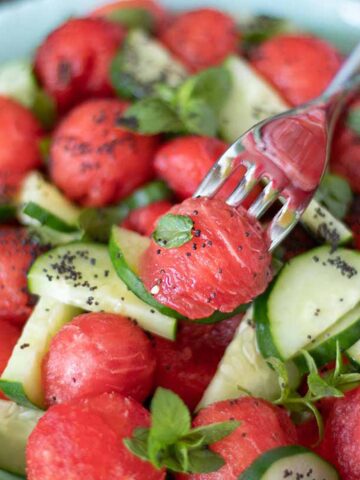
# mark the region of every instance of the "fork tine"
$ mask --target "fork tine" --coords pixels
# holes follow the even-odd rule
[[[269,248],[270,252],[275,249],[278,244],[285,238],[297,223],[301,215],[302,210],[298,210],[294,209],[289,206],[289,200],[287,200],[283,206],[275,216],[268,228],[268,234],[270,241],[270,246]]]
[[[248,210],[249,214],[257,218],[261,217],[265,213],[267,209],[271,206],[278,196],[279,192],[277,189],[273,188],[273,182],[269,182],[255,201]]]
[[[194,197],[204,196],[205,197],[211,197],[217,193],[227,180],[238,167],[239,162],[235,162],[237,158],[244,149],[240,140],[238,140],[228,148],[215,164],[213,166],[202,182],[193,196]]]
[[[248,163],[248,167],[246,172],[243,178],[239,184],[236,188],[228,198],[226,202],[229,206],[238,207],[245,198],[250,192],[255,185],[260,179],[260,175],[256,164]]]

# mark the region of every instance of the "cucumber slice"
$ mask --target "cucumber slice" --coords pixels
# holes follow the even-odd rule
[[[320,367],[333,360],[336,358],[337,345],[337,341],[342,351],[352,346],[360,337],[360,307],[358,304],[356,307],[346,314],[331,327],[322,334],[307,347],[307,349],[319,367]],[[303,355],[299,355],[293,360],[303,373],[308,370],[307,363]]]
[[[151,37],[141,30],[133,30],[128,35],[121,50],[112,63],[110,71],[110,76],[111,82],[115,90],[120,96],[131,99],[144,97],[153,93],[156,85],[164,84],[170,87],[177,87],[186,79],[187,73],[184,67],[181,63],[171,56],[170,52],[159,42]]]
[[[35,95],[38,88],[32,71],[32,67],[30,62],[26,60],[12,60],[0,65],[0,94],[10,97],[22,104],[24,106],[31,109],[33,107]]]
[[[115,23],[119,23],[127,29],[141,28],[146,31],[154,31],[154,18],[150,11],[144,8],[127,8],[122,6],[117,9],[112,10],[104,15],[108,20]]]
[[[284,360],[288,360],[310,345],[312,340],[316,338],[326,331],[360,302],[360,253],[342,248],[332,251],[327,245],[309,251],[291,260],[282,270],[269,289],[262,295],[255,300],[255,314],[258,345],[262,354],[266,357],[275,356]]]
[[[26,225],[32,225],[37,226],[44,225],[49,228],[64,233],[69,233],[78,231],[79,229],[77,224],[81,209],[73,204],[53,185],[46,181],[40,173],[36,172],[32,172],[26,178],[23,183],[17,198],[17,202],[19,206],[18,215],[20,222]]]
[[[249,395],[263,398],[270,401],[277,399],[280,395],[280,391],[277,374],[268,364],[258,350],[252,308],[250,308],[245,315],[233,339],[227,348],[218,366],[216,373],[207,388],[197,408],[198,409],[205,407],[213,403],[224,400],[238,398],[244,395]],[[289,376],[293,389],[298,386],[300,379],[296,369],[293,365],[289,365]]]
[[[347,357],[348,357],[353,364],[357,367],[360,368],[360,340],[359,340],[351,346],[346,352]]]
[[[116,272],[119,277],[124,283],[137,297],[163,314],[178,319],[186,320],[186,317],[180,314],[176,311],[158,302],[145,287],[138,275],[139,271],[139,266],[141,258],[150,244],[150,239],[142,236],[134,232],[114,226],[112,229],[109,244],[109,251],[110,257]],[[209,317],[193,320],[192,321],[200,323],[215,323],[231,317],[246,310],[247,305],[241,305],[236,309],[229,313],[225,313],[217,311]]]
[[[53,337],[61,328],[66,323],[82,311],[72,306],[64,305],[55,300],[43,297],[38,302],[26,324],[20,337],[13,351],[7,366],[0,379],[0,388],[5,394],[9,398],[18,403],[30,406],[29,402],[41,408],[44,407],[44,402],[41,378],[41,368],[42,360],[48,349],[50,342]]]
[[[290,108],[281,97],[245,60],[235,56],[231,56],[225,61],[224,65],[230,74],[232,81],[232,88],[220,113],[219,119],[220,131],[223,138],[229,142],[233,142],[241,135],[255,124],[264,119],[272,115],[280,113]]]
[[[3,470],[0,470],[0,480],[25,480],[25,478],[24,476],[20,476],[7,472]]]
[[[279,480],[283,479],[296,480],[302,479],[317,480],[340,480],[340,477],[334,467],[310,450],[300,446],[293,445],[289,446],[279,447],[266,452],[259,457],[239,476],[239,480]]]
[[[353,239],[353,233],[344,223],[336,218],[324,207],[315,199],[313,199],[308,206],[302,216],[300,221],[310,233],[314,235],[318,240],[323,241],[335,247],[341,245],[351,242]]]
[[[6,472],[0,472],[0,480],[3,478],[6,479],[6,473],[9,472],[16,474],[25,475],[25,452],[27,440],[34,427],[43,414],[42,411],[30,409],[17,405],[13,402],[0,400],[0,468],[6,471]],[[10,475],[9,479],[13,478]]]
[[[41,296],[45,295],[63,303],[76,306],[88,311],[103,311],[118,314],[135,319],[145,329],[169,339],[174,339],[176,332],[176,320],[162,314],[143,302],[134,295],[118,277],[111,263],[107,247],[97,244],[79,242],[57,247],[41,256],[35,261],[28,274],[28,284],[30,292]]]

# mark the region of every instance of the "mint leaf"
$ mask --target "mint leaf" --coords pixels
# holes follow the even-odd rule
[[[105,14],[105,17],[112,22],[119,23],[124,26],[128,29],[139,28],[144,30],[151,31],[154,29],[154,18],[148,10],[141,8],[121,8],[113,10]]]
[[[191,447],[195,445],[196,447],[203,446],[207,446],[212,444],[218,441],[231,434],[235,430],[240,426],[240,422],[236,421],[229,421],[225,422],[217,423],[195,428],[190,431],[192,432],[182,438],[182,441]]]
[[[231,77],[227,69],[222,66],[218,67],[210,68],[201,72],[198,74],[191,77],[185,81],[178,91],[178,100],[180,105],[186,105],[189,101],[200,100],[208,105],[208,108],[212,109],[215,115],[220,110],[231,88]]]
[[[314,197],[321,203],[324,204],[335,217],[342,220],[346,215],[349,209],[353,199],[352,191],[348,182],[343,178],[337,175],[327,173],[324,177]]]
[[[133,434],[132,438],[125,438],[124,441],[125,446],[135,455],[143,460],[147,461],[149,458],[147,444],[148,446],[149,429],[143,428],[136,428]]]
[[[356,134],[360,136],[360,107],[356,107],[354,108],[350,108],[348,113],[347,120],[347,124]]]
[[[225,462],[221,456],[214,452],[210,450],[206,449],[202,449],[196,450],[189,451],[188,459],[189,463],[189,473],[208,473],[212,472],[217,471],[224,466]]]
[[[183,106],[180,111],[180,116],[186,130],[195,134],[209,136],[215,136],[218,128],[218,122],[214,111],[204,100],[198,99],[194,99]]]
[[[329,397],[343,397],[343,393],[335,387],[331,385],[318,374],[314,373],[309,373],[307,380],[309,390],[314,397],[318,399]]]
[[[127,109],[124,115],[117,122],[118,126],[134,130],[143,134],[174,133],[178,133],[183,131],[184,127],[176,112],[170,105],[160,98],[149,97],[135,103]]]
[[[151,403],[152,425],[150,433],[150,439],[155,439],[163,444],[172,444],[178,441],[183,436],[189,433],[191,426],[191,417],[188,409],[180,397],[179,397],[171,391],[162,388],[158,388],[155,393]]]
[[[180,215],[166,214],[159,219],[156,229],[153,234],[153,238],[158,245],[167,249],[180,247],[192,239],[193,220],[189,216]]]

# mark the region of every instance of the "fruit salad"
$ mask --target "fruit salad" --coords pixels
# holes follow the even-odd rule
[[[238,209],[225,202],[246,173],[242,164],[213,198],[198,197],[195,193],[206,173],[234,140],[259,121],[318,97],[340,69],[346,55],[328,42],[283,19],[261,16],[242,18],[211,7],[175,12],[152,0],[122,0],[65,20],[44,38],[31,58],[0,63],[0,480],[338,480],[360,480],[360,98],[355,94],[348,100],[334,132],[330,164],[311,203],[288,238],[270,254],[266,226],[280,206],[275,203],[259,222],[247,210],[265,186],[257,183]],[[295,174],[297,167],[289,149],[289,170]]]

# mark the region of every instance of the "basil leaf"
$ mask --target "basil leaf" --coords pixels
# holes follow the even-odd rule
[[[152,425],[149,438],[149,442],[153,441],[154,439],[163,444],[167,445],[176,443],[181,437],[189,433],[191,426],[191,417],[188,409],[182,400],[175,394],[171,391],[162,388],[158,388],[154,395],[151,403]]]
[[[156,229],[153,234],[153,238],[158,245],[167,249],[179,247],[183,245],[192,239],[193,220],[189,216],[180,215],[166,214],[158,220]]]
[[[339,219],[343,219],[347,213],[353,200],[353,194],[348,182],[343,177],[328,173],[324,177],[314,197],[321,203],[324,204],[335,217]]]
[[[153,31],[154,27],[154,19],[152,15],[148,10],[141,8],[121,8],[113,10],[105,14],[105,17],[112,22],[119,23],[124,26],[128,29],[140,28],[149,31]]]
[[[184,131],[184,127],[176,112],[172,109],[170,105],[161,99],[152,97],[148,97],[135,103],[127,109],[123,117],[120,118],[117,122],[118,126],[123,127],[145,134],[156,134],[164,132],[172,133],[176,133]]]
[[[360,136],[360,107],[358,106],[354,108],[350,108],[348,113],[347,120],[347,124],[356,134]]]
[[[149,429],[143,428],[138,428],[133,432],[133,436],[130,438],[124,438],[123,442],[128,450],[135,455],[143,460],[147,461],[149,460],[148,451],[148,445]]]
[[[218,470],[225,465],[224,459],[218,454],[207,449],[201,449],[199,450],[193,450],[189,451],[188,457],[189,467],[189,473],[208,473],[213,472]]]
[[[182,438],[182,442],[191,445],[196,445],[196,447],[207,446],[212,444],[218,441],[231,434],[241,423],[237,421],[228,421],[226,422],[217,423],[195,428],[191,430],[189,434]]]
[[[210,68],[198,74],[191,77],[180,86],[178,93],[178,100],[180,105],[185,104],[191,100],[201,100],[204,102],[216,113],[220,110],[231,88],[231,77],[227,69],[221,66],[220,67]]]
[[[204,100],[196,99],[187,103],[180,111],[180,116],[186,130],[195,134],[209,136],[216,136],[218,128],[218,121],[214,111]]]

